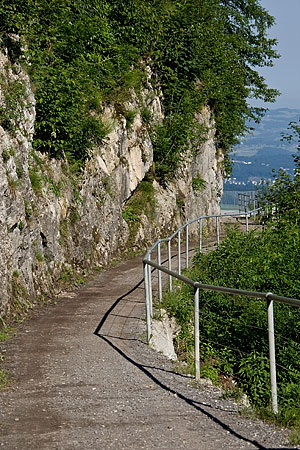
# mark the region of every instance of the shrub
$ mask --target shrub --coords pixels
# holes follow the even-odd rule
[[[220,374],[233,377],[247,394],[252,404],[257,407],[267,407],[270,401],[269,386],[269,371],[266,303],[262,300],[227,295],[203,290],[200,294],[200,321],[202,356],[206,365],[211,363],[213,353],[213,373],[217,367]],[[271,291],[277,294],[294,298],[300,298],[299,266],[300,248],[300,232],[298,226],[286,222],[284,226],[277,227],[271,226],[261,233],[256,232],[240,233],[234,230],[228,231],[229,237],[221,243],[218,249],[207,254],[198,254],[194,259],[194,264],[188,273],[189,277],[202,283],[265,292]],[[276,351],[279,404],[281,409],[281,414],[287,414],[291,407],[298,404],[300,400],[298,387],[300,382],[300,349],[298,341],[300,318],[300,309],[280,303],[274,303],[274,311],[276,335]],[[193,291],[186,285],[178,287],[174,293],[166,295],[163,302],[164,308],[174,315],[181,326],[181,332],[177,339],[179,348],[185,348],[185,354],[193,353],[193,330],[191,326],[193,322]],[[204,348],[210,348],[209,353]]]

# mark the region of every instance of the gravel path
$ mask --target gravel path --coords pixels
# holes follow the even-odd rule
[[[236,405],[230,401],[221,400],[219,390],[210,386],[195,388],[190,377],[173,372],[172,363],[150,349],[145,343],[144,299],[141,258],[137,258],[101,274],[78,291],[64,295],[56,305],[38,308],[33,317],[20,326],[16,337],[2,345],[2,351],[6,352],[5,364],[10,370],[15,381],[12,386],[0,391],[0,448],[24,450],[127,449],[264,449],[295,448],[287,444],[287,435],[285,431],[239,416]]]

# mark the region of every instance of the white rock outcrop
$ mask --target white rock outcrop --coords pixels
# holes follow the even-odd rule
[[[132,248],[142,249],[160,236],[166,235],[187,220],[205,214],[211,214],[219,211],[219,204],[222,193],[222,154],[217,152],[214,143],[214,124],[211,120],[209,109],[204,109],[200,118],[209,128],[207,140],[200,145],[196,157],[188,156],[180,168],[174,180],[163,187],[153,180],[156,209],[151,220],[145,215],[140,216],[136,236],[130,237],[130,230],[122,215],[122,210],[153,165],[153,148],[147,127],[143,122],[140,112],[142,105],[150,110],[154,123],[163,119],[161,96],[151,85],[151,72],[148,68],[149,81],[145,90],[138,99],[132,91],[132,99],[123,106],[126,111],[134,110],[136,114],[132,123],[128,124],[123,114],[117,114],[113,106],[107,106],[102,114],[112,129],[103,146],[94,149],[79,178],[75,181],[72,177],[65,161],[58,161],[32,150],[35,116],[35,101],[28,75],[18,66],[12,65],[4,53],[0,53],[0,106],[5,106],[5,86],[16,81],[22,82],[25,88],[24,95],[16,106],[21,113],[15,116],[13,133],[3,122],[0,131],[0,267],[1,285],[0,317],[9,316],[11,310],[22,312],[32,304],[35,298],[55,292],[58,281],[68,279],[72,271],[87,269],[108,264],[112,257],[124,251],[130,238]],[[206,180],[202,190],[193,190],[192,181],[195,176]]]
[[[152,319],[152,326],[151,324],[152,336],[150,342],[150,347],[156,351],[161,353],[171,360],[177,360],[177,356],[175,351],[173,342],[180,329],[174,317],[169,317],[164,309],[159,310],[161,316],[159,320]]]

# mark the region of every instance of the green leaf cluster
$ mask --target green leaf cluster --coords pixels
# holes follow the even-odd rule
[[[206,181],[201,178],[202,177],[197,176],[192,178],[192,187],[194,191],[199,191],[204,189],[206,185]]]

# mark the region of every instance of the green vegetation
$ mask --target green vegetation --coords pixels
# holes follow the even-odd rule
[[[48,187],[48,192],[52,192],[56,197],[60,198],[62,193],[63,187],[63,181],[66,177],[63,176],[57,181],[54,180],[55,175],[52,168],[48,163],[48,158],[42,159],[34,152],[31,152],[30,166],[28,171],[31,184],[32,188],[36,195],[41,195],[43,187]],[[75,185],[74,174],[71,165],[67,170],[68,177],[71,184]],[[77,188],[74,187],[74,193]],[[27,204],[27,211],[28,209],[28,202]],[[75,194],[74,197],[75,200]]]
[[[18,178],[21,179],[24,175],[24,171],[22,167],[18,165],[16,168],[16,173]]]
[[[40,263],[44,262],[44,257],[39,251],[35,251],[35,256],[36,260]]]
[[[124,112],[124,116],[126,120],[126,126],[127,130],[129,130],[131,129],[135,119],[137,115],[137,110],[127,110],[125,111]]]
[[[152,114],[149,108],[148,108],[144,106],[141,110],[141,115],[142,119],[145,124],[150,124],[152,120]]]
[[[137,222],[139,219],[137,215],[134,211],[132,206],[127,206],[122,212],[122,216],[124,220],[128,223]]]
[[[202,177],[197,176],[192,178],[192,187],[194,191],[199,191],[204,189],[206,185],[206,181],[201,178]]]
[[[11,338],[15,335],[15,329],[13,328],[7,328],[4,323],[0,315],[0,319],[2,327],[0,329],[0,343],[5,341]],[[4,388],[10,384],[10,379],[9,372],[6,370],[0,369],[0,389]],[[0,364],[5,358],[4,354],[0,353]]]
[[[2,153],[2,159],[4,163],[7,163],[10,158],[10,155],[8,151],[7,150],[3,150]]]
[[[59,279],[59,282],[63,284],[64,285],[69,285],[71,284],[76,286],[84,284],[86,279],[87,279],[86,271],[84,269],[80,274],[73,268],[68,265],[63,265],[62,268]]]
[[[122,212],[123,219],[128,223],[130,231],[132,244],[134,240],[140,224],[140,218],[144,213],[148,218],[149,220],[153,220],[154,216],[155,206],[155,189],[152,183],[148,181],[142,181],[138,186],[134,193],[127,202]]]
[[[25,88],[24,84],[20,81],[11,79],[8,74],[9,72],[9,66],[5,66],[5,73],[0,75],[0,88],[3,93],[4,97],[4,102],[0,106],[0,125],[14,136],[15,136],[16,127],[23,115],[23,108],[25,104],[25,99],[26,95]]]
[[[24,200],[24,205],[25,215],[26,221],[29,221],[32,216],[32,210],[27,200]]]
[[[202,283],[231,287],[262,292],[273,292],[279,295],[300,299],[299,261],[300,255],[300,171],[299,158],[296,157],[296,173],[293,180],[283,172],[279,172],[273,184],[264,186],[263,199],[273,213],[262,232],[241,233],[233,229],[228,229],[228,237],[220,245],[218,249],[207,254],[196,254],[193,266],[188,273],[189,277]],[[223,379],[234,379],[247,395],[252,405],[257,408],[264,417],[271,417],[270,408],[270,392],[266,302],[261,300],[228,295],[203,290],[200,294],[200,327],[202,374],[210,377],[215,381]],[[293,437],[294,443],[299,438],[300,420],[300,344],[299,340],[300,326],[300,308],[274,302],[277,374],[279,403],[280,409],[276,419],[279,423],[293,428]],[[181,326],[181,330],[176,342],[178,355],[182,360],[192,358],[193,342],[193,292],[189,286],[178,284],[174,292],[166,295],[162,305],[170,314],[174,315]]]
[[[64,267],[61,272],[60,275],[60,280],[66,282],[71,282],[74,278],[74,270],[72,268],[68,267]]]
[[[35,166],[30,168],[29,169],[29,177],[33,191],[37,194],[38,194],[41,192],[42,188],[42,177],[39,172],[38,170]]]
[[[44,177],[46,182],[47,182],[49,186],[49,190],[54,193],[55,196],[59,198],[61,195],[62,183],[61,181],[57,182],[54,181],[51,177],[47,176],[45,177]]]
[[[34,1],[14,0],[14,2],[0,2],[0,45],[7,49],[11,62],[21,62],[29,73],[36,99],[35,148],[57,158],[66,158],[80,165],[89,157],[90,148],[104,141],[112,126],[102,120],[102,108],[105,103],[114,103],[118,112],[131,97],[133,88],[137,94],[145,82],[145,64],[150,65],[153,75],[152,84],[162,90],[165,118],[163,122],[152,127],[151,132],[154,145],[155,176],[162,181],[172,177],[179,163],[191,146],[195,149],[205,135],[205,128],[197,123],[195,116],[207,105],[211,108],[217,129],[217,146],[228,151],[246,129],[245,122],[247,118],[259,118],[263,111],[248,105],[247,100],[250,96],[273,102],[278,92],[268,88],[263,78],[259,76],[255,68],[272,65],[272,60],[278,56],[274,48],[276,41],[267,37],[267,32],[275,20],[260,6],[259,0],[202,0],[200,5],[196,0],[173,1],[167,0],[94,0],[87,2],[80,0],[40,0]],[[23,103],[23,90],[15,82],[7,88],[6,109],[3,118],[8,128],[12,127]],[[142,101],[142,118],[150,127],[151,115],[150,111]],[[134,111],[125,111],[128,129],[134,120]]]
[[[18,224],[18,229],[19,227],[20,232],[22,232],[25,226],[24,222],[21,220],[20,220]]]
[[[10,328],[3,327],[0,331],[0,342],[3,342],[11,338],[15,335],[15,330],[14,328]]]
[[[227,379],[232,377],[248,396],[251,403],[254,407],[265,408],[269,406],[270,394],[266,302],[249,298],[236,297],[203,290],[200,294],[200,315],[202,376],[207,376],[216,381],[219,374]],[[219,249],[206,255],[200,253],[195,257],[193,269],[189,272],[188,276],[203,283],[266,292],[270,290],[276,294],[300,298],[299,264],[300,250],[300,236],[299,227],[292,225],[278,228],[271,227],[261,234],[255,233],[242,234],[235,231],[229,231],[229,237],[220,245]],[[278,367],[278,389],[280,410],[279,418],[283,423],[300,426],[300,362],[300,349],[299,338],[300,310],[294,307],[276,303],[274,307],[276,335],[276,356]],[[177,351],[181,359],[188,359],[192,357],[193,345],[193,292],[185,285],[177,288],[173,294],[166,295],[162,305],[170,314],[174,315],[181,326],[181,331],[177,339]]]

